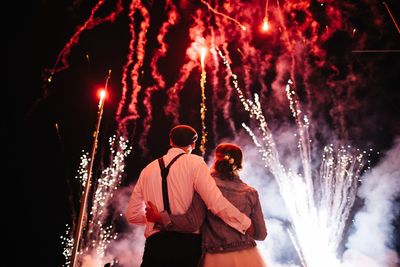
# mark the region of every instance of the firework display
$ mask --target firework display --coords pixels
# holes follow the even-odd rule
[[[393,229],[390,219],[384,220],[393,210],[391,200],[399,194],[398,170],[386,173],[379,165],[371,169],[371,158],[386,159],[373,149],[375,139],[363,139],[363,134],[373,132],[359,121],[371,113],[363,101],[377,75],[385,76],[360,55],[377,55],[378,59],[399,52],[399,28],[390,2],[372,4],[368,1],[205,1],[138,1],[100,1],[88,8],[82,21],[60,50],[52,67],[44,70],[44,83],[47,89],[77,64],[71,57],[92,59],[81,46],[93,36],[111,28],[112,34],[121,34],[122,42],[102,37],[120,56],[107,58],[107,64],[113,65],[113,80],[115,135],[110,140],[110,158],[96,173],[83,231],[77,253],[79,265],[88,267],[104,265],[130,267],[139,266],[144,242],[140,228],[126,225],[122,235],[114,227],[117,218],[121,218],[129,188],[120,185],[128,165],[139,165],[138,158],[148,161],[162,140],[160,133],[179,123],[190,124],[199,131],[198,153],[208,162],[217,143],[224,141],[236,142],[243,147],[246,162],[243,177],[260,192],[266,192],[261,198],[269,235],[265,241],[258,243],[269,266],[335,267],[340,266],[393,266],[400,260],[390,243]],[[365,192],[375,184],[377,174],[390,186],[374,190],[388,197],[378,199],[385,207],[383,217],[370,226],[370,219],[377,208],[368,200],[375,198]],[[66,266],[70,266],[76,226],[73,221],[62,238]],[[88,170],[92,160],[84,153],[77,175],[83,187],[91,176]],[[380,238],[365,245],[359,241],[364,229],[362,225],[369,225]],[[125,161],[133,148],[140,152],[134,155],[136,160]],[[396,152],[387,152],[387,159],[395,158]],[[385,225],[385,231],[377,230],[380,223]],[[136,173],[130,177],[133,185]]]

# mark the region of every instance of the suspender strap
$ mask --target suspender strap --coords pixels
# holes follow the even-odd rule
[[[162,157],[159,158],[158,161],[161,171],[162,181],[162,190],[163,196],[164,210],[165,210],[170,214],[171,212],[169,202],[168,190],[167,183],[167,178],[171,165],[181,156],[185,154],[186,153],[181,153],[173,158],[166,168]]]

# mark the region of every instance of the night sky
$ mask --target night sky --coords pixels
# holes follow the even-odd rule
[[[387,166],[390,172],[386,190],[372,190],[382,185],[378,179],[363,191],[355,203],[357,210],[374,198],[364,200],[362,196],[386,194],[384,214],[389,214],[388,223],[392,228],[389,248],[400,254],[399,228],[400,176],[399,167],[400,139],[400,31],[395,22],[400,23],[400,2],[393,1],[349,1],[339,4],[334,1],[311,1],[308,7],[282,0],[280,7],[285,16],[280,20],[277,2],[270,1],[270,19],[278,30],[266,36],[257,29],[264,17],[265,1],[240,1],[241,11],[234,5],[223,6],[222,1],[208,1],[222,11],[230,10],[238,21],[226,20],[214,13],[201,1],[150,1],[143,5],[149,12],[150,25],[147,29],[142,62],[135,56],[129,70],[133,78],[123,78],[130,44],[128,2],[122,1],[123,10],[111,21],[106,21],[84,31],[66,54],[60,54],[87,17],[97,1],[36,1],[7,3],[3,11],[12,17],[3,20],[2,78],[4,91],[2,128],[6,136],[3,140],[7,148],[3,192],[5,210],[2,217],[5,222],[7,257],[12,266],[62,266],[65,262],[60,236],[65,235],[66,225],[72,225],[78,213],[80,185],[76,178],[82,152],[92,150],[98,103],[97,90],[105,84],[108,71],[112,69],[101,125],[93,177],[97,177],[109,161],[107,139],[117,133],[126,133],[133,150],[127,158],[121,188],[130,188],[143,167],[168,149],[168,131],[177,122],[193,125],[201,134],[202,128],[199,108],[201,103],[199,59],[192,58],[195,30],[202,31],[208,44],[212,35],[230,56],[232,71],[238,74],[239,84],[246,93],[258,93],[271,129],[275,133],[284,158],[294,150],[286,149],[285,140],[292,140],[286,132],[295,128],[285,95],[276,88],[284,88],[288,78],[294,79],[300,102],[310,115],[312,132],[318,151],[326,143],[337,142],[376,152],[371,157],[370,167]],[[205,103],[207,107],[205,124],[208,131],[205,159],[210,160],[216,144],[221,141],[237,141],[253,152],[254,144],[240,124],[251,123],[231,84],[227,93],[223,63],[217,69],[209,56],[207,65],[206,96]],[[172,13],[172,5],[180,16],[164,37],[167,52],[156,62],[165,84],[161,87],[151,60],[161,50],[157,38],[162,24],[168,17],[164,9]],[[136,10],[134,56],[138,53],[140,27],[147,20]],[[105,17],[116,10],[116,1],[105,1],[96,17]],[[289,255],[273,258],[277,262],[289,265],[296,256]],[[240,33],[240,23],[248,25],[252,21],[252,36]],[[266,208],[265,214],[272,221],[281,217]],[[62,63],[55,64],[59,55],[64,55],[68,65],[61,69]],[[125,233],[126,224],[118,218],[115,227]],[[134,111],[128,109],[129,101],[137,97]],[[126,102],[122,102],[124,85],[126,90]],[[392,163],[384,161],[386,155],[391,155]],[[202,151],[197,146],[195,153],[201,155]],[[56,71],[48,83],[51,70]],[[245,11],[253,5],[253,11]]]

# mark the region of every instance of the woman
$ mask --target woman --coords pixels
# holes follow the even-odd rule
[[[199,196],[195,195],[191,206],[185,215],[172,215],[164,211],[160,213],[150,202],[146,210],[147,220],[159,223],[161,228],[170,231],[177,231],[192,232],[197,230],[201,225],[203,258],[200,265],[206,267],[219,266],[217,267],[227,266],[231,267],[238,266],[252,266],[257,267],[266,266],[260,254],[257,249],[255,240],[264,240],[267,235],[267,231],[263,214],[257,191],[242,181],[239,176],[238,171],[242,169],[243,154],[239,146],[229,143],[224,143],[217,146],[215,153],[215,160],[212,168],[211,173],[222,193],[229,201],[252,220],[252,229],[247,234],[243,234],[230,227],[221,220],[206,209],[204,204]]]

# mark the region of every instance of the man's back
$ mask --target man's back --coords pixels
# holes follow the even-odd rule
[[[173,214],[182,214],[186,212],[192,201],[194,191],[197,184],[202,184],[197,179],[206,179],[209,174],[209,170],[203,159],[197,155],[185,154],[173,163],[170,169],[167,180],[170,207]],[[154,160],[143,169],[141,173],[135,189],[137,195],[142,197],[145,202],[151,201],[156,205],[159,210],[164,210],[162,190],[162,184],[161,171],[157,160]],[[127,217],[129,222],[134,223],[145,223],[144,219],[137,210],[138,208],[142,209],[142,206],[136,206],[136,203],[133,199],[129,204],[127,211]],[[173,158],[183,152],[180,148],[171,148],[163,158],[166,166]],[[153,223],[147,223],[145,233],[146,237],[158,231],[153,229]]]

